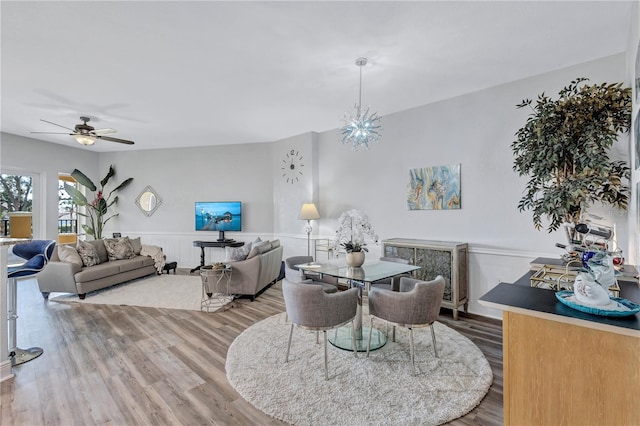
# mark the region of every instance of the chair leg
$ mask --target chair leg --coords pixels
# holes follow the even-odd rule
[[[373,317],[370,318],[370,323],[368,339],[366,356],[369,357],[370,350],[370,346],[372,334],[373,324]],[[388,321],[387,323],[387,329],[388,327]]]
[[[438,358],[438,354],[437,350],[435,333],[434,331],[433,322],[430,326],[432,336],[432,340],[434,351],[435,357]]]
[[[415,369],[414,346],[413,329],[411,328],[409,328],[410,336],[410,351],[412,367],[413,371],[413,375],[415,375]]]
[[[15,278],[9,278],[8,281],[7,291],[8,295],[8,325],[9,331],[8,350],[10,357],[14,358],[17,347],[16,326],[16,321],[18,317],[17,312],[17,284]]]
[[[325,380],[327,380],[329,379],[328,374],[328,370],[327,351],[327,339],[328,341],[326,330],[323,330],[324,338],[324,362],[325,376]]]
[[[292,322],[289,335],[287,350],[286,352],[285,363],[289,362],[288,361],[288,360],[290,349],[294,325]]]

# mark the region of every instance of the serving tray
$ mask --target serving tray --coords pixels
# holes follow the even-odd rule
[[[623,298],[615,297],[610,297],[610,304],[603,306],[596,306],[584,304],[576,300],[573,291],[559,291],[555,293],[557,299],[565,305],[582,312],[603,316],[618,317],[630,316],[640,312],[640,305]]]

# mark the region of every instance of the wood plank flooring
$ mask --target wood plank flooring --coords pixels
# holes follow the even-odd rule
[[[35,346],[44,347],[45,353],[37,359],[14,368],[16,378],[0,383],[0,425],[27,425],[277,425],[282,423],[267,416],[253,407],[238,395],[226,379],[225,364],[227,349],[236,336],[253,323],[285,310],[280,284],[273,286],[252,302],[241,299],[234,302],[235,306],[226,312],[211,314],[191,311],[106,305],[64,304],[43,301],[34,280],[24,280],[18,284],[18,346],[24,348]],[[450,311],[444,310],[439,320],[471,339],[485,354],[493,370],[494,382],[481,404],[465,416],[449,423],[456,426],[469,425],[497,426],[503,424],[502,329],[499,321],[461,315],[460,320],[454,322]]]

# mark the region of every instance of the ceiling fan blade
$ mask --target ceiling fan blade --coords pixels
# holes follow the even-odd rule
[[[42,119],[39,120],[59,127],[64,128],[71,131],[75,133],[75,129],[69,128],[65,126],[60,125],[56,123],[55,123]]]
[[[73,135],[76,133],[60,132],[33,132],[32,130],[31,134],[56,134],[69,135]]]
[[[102,129],[95,129],[93,132],[97,135],[103,135],[117,133],[117,130],[109,128],[106,128]]]
[[[125,144],[132,145],[135,143],[132,141],[116,138],[106,136],[96,135],[95,137],[99,139],[103,139],[103,140],[121,143]]]

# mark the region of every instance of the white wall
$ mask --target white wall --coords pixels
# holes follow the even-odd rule
[[[77,168],[88,174],[95,167],[96,173],[90,177],[100,179],[112,163],[116,169],[115,183],[134,176],[134,182],[119,194],[119,218],[109,223],[107,231],[142,237],[145,243],[161,245],[170,260],[177,260],[180,268],[199,264],[199,250],[193,247],[192,240],[217,238],[217,234],[194,232],[194,201],[241,200],[244,208],[243,232],[228,235],[242,241],[252,241],[256,237],[281,238],[286,257],[307,252],[304,222],[296,219],[302,202],[315,201],[322,219],[314,224],[314,235],[332,237],[335,233],[338,216],[347,209],[359,208],[365,211],[382,239],[396,237],[470,242],[470,312],[499,317],[502,313],[478,305],[477,299],[500,281],[513,281],[525,273],[532,258],[539,256],[556,257],[563,253],[553,245],[566,239],[560,232],[535,231],[530,212],[518,213],[517,206],[526,182],[512,170],[513,158],[510,147],[515,133],[525,122],[529,112],[515,107],[523,98],[534,98],[543,91],[553,96],[575,77],[589,77],[593,83],[628,81],[625,54],[620,54],[383,117],[383,135],[381,143],[366,151],[353,152],[341,144],[336,130],[305,134],[270,143],[101,153],[97,162],[95,153],[14,137],[9,138],[9,157],[2,150],[2,165],[26,167],[48,175]],[[460,163],[462,172],[462,209],[449,211],[408,211],[406,204],[408,173],[411,168]],[[290,186],[281,177],[281,164],[284,154],[291,149],[299,150],[305,156],[305,174],[299,183]],[[163,203],[153,216],[146,218],[133,202],[145,185],[151,185],[159,194]],[[629,236],[625,216],[607,212],[616,221],[621,234],[620,242],[627,251]],[[207,262],[224,259],[224,250],[207,249]],[[47,216],[57,213],[57,195],[47,197]],[[370,259],[380,256],[380,245],[370,244]]]
[[[525,124],[529,111],[515,107],[523,98],[534,98],[543,91],[552,96],[576,77],[589,77],[593,83],[625,81],[625,57],[621,54],[435,103],[383,117],[383,136],[380,144],[367,151],[354,152],[339,143],[335,131],[322,133],[319,140],[320,186],[319,191],[323,208],[321,233],[329,235],[335,230],[339,213],[350,208],[361,208],[367,213],[381,238],[400,237],[467,242],[471,244],[470,275],[471,312],[495,316],[500,313],[478,305],[477,299],[501,280],[511,281],[519,277],[526,271],[529,260],[538,255],[557,257],[563,253],[553,244],[567,241],[561,232],[536,231],[532,224],[531,212],[518,213],[517,205],[527,181],[512,170],[513,156],[510,147],[516,131]],[[462,210],[408,211],[406,204],[406,193],[410,168],[461,163],[461,190]],[[619,228],[626,229],[626,219],[618,213],[610,212],[609,216],[618,222]],[[619,242],[627,247],[627,235],[623,232]]]
[[[38,140],[0,132],[0,164],[1,172],[13,174],[20,173],[35,174],[37,177],[34,186],[33,220],[34,238],[57,240],[58,232],[58,173],[70,174],[76,168],[82,171],[95,182],[95,173],[98,167],[98,154],[89,150],[70,148],[62,145],[43,142]]]

